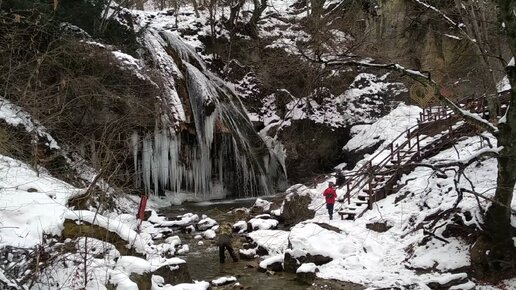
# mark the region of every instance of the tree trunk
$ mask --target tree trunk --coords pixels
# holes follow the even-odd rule
[[[257,24],[260,19],[261,16],[265,10],[267,6],[267,0],[253,0],[254,5],[254,9],[251,17],[249,21],[246,25],[246,29],[251,37],[256,38],[258,37],[258,31]]]
[[[194,10],[196,17],[197,18],[201,17],[200,16],[198,8],[198,5],[196,0],[191,0]]]
[[[323,13],[325,0],[311,0],[311,17],[314,18],[319,18],[321,17]]]
[[[245,2],[245,0],[237,0],[237,2],[231,5],[230,10],[230,15],[228,20],[227,25],[230,30],[232,30],[235,28],[238,18],[239,13],[241,9],[241,8]]]
[[[511,207],[516,179],[516,67],[512,64],[506,68],[508,78],[512,87],[510,93],[510,103],[504,118],[498,126],[499,132],[497,136],[498,146],[504,146],[498,159],[498,167],[497,186],[493,203],[489,208],[486,217],[486,221],[487,231],[491,238],[492,246],[492,251],[487,255],[496,261],[507,261],[514,258],[515,251],[513,239],[513,229],[511,225],[511,217],[512,211]],[[513,56],[516,51],[516,18],[513,13],[514,5],[513,1],[507,0],[499,0],[499,21],[505,24],[507,41]]]

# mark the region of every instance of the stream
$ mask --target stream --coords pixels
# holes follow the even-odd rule
[[[208,281],[224,276],[235,276],[240,284],[246,289],[293,290],[304,290],[309,288],[310,286],[296,280],[296,275],[291,273],[281,272],[271,272],[263,273],[257,271],[259,258],[253,261],[241,260],[238,262],[232,262],[227,253],[226,263],[220,264],[218,260],[218,248],[214,241],[207,240],[203,239],[203,245],[198,245],[198,241],[193,238],[194,235],[188,234],[179,234],[180,237],[184,244],[188,244],[190,248],[189,252],[183,255],[178,256],[186,261],[192,279]],[[180,215],[190,212],[200,215],[204,214],[215,220],[220,224],[227,221],[233,223],[234,217],[230,214],[226,213],[232,209],[252,206],[256,198],[249,199],[243,199],[217,202],[191,203],[161,209],[160,214],[170,217],[174,217]],[[238,234],[234,234],[234,240],[238,239]],[[239,249],[235,247],[237,254]]]

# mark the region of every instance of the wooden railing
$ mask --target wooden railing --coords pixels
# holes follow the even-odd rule
[[[446,136],[450,136],[455,132],[451,125],[453,120],[457,118],[451,109],[444,107],[430,107],[424,109],[420,114],[417,124],[409,128],[398,136],[386,146],[384,150],[380,151],[354,173],[345,175],[345,183],[341,186],[345,187],[346,192],[343,201],[350,205],[351,199],[355,197],[359,200],[360,192],[363,191],[367,192],[367,201],[362,200],[361,204],[368,204],[367,209],[371,209],[374,202],[384,198],[387,194],[385,187],[386,184],[392,183],[398,179],[396,168],[393,170],[384,170],[390,166],[400,168],[406,162],[420,161],[423,157],[422,151],[424,149],[420,141],[429,137],[420,133],[437,126],[447,126],[443,128],[446,135],[426,145],[429,146]],[[459,105],[460,107],[474,113],[481,113],[482,117],[486,117],[487,105],[486,98],[468,100]],[[386,155],[382,160],[377,160],[381,155]],[[391,152],[385,154],[386,149]],[[346,214],[352,214],[349,210]],[[376,181],[383,178],[383,181]],[[505,103],[502,99],[501,104]],[[367,186],[366,190],[363,189]]]

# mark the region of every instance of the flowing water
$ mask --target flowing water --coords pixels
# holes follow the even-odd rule
[[[274,273],[262,273],[257,271],[257,261],[247,261],[241,260],[235,263],[231,259],[227,259],[225,264],[220,264],[218,260],[218,248],[213,241],[209,241],[203,240],[204,245],[198,245],[191,235],[180,235],[183,242],[189,244],[190,250],[186,255],[180,257],[186,260],[191,277],[195,280],[201,280],[210,281],[216,278],[224,276],[235,276],[238,280],[246,289],[280,290],[295,290],[308,289],[309,285],[303,283],[296,280],[295,274],[282,272]],[[242,207],[251,207],[256,199],[242,199],[240,200],[226,201],[218,203],[205,203],[189,204],[162,209],[161,214],[171,217],[189,212],[195,213],[200,215],[205,214],[221,223],[225,221],[231,221],[232,216],[226,213],[232,209]]]

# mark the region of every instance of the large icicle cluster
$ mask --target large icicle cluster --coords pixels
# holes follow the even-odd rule
[[[228,195],[239,197],[261,194],[270,194],[274,187],[286,180],[284,168],[253,128],[242,105],[225,83],[207,71],[205,65],[193,48],[187,45],[174,33],[153,28],[148,28],[143,35],[143,43],[162,79],[163,93],[161,98],[164,105],[163,116],[159,116],[160,121],[153,134],[141,136],[135,132],[131,138],[137,187],[143,187],[147,193],[155,193],[167,191],[189,193],[200,199],[219,198]],[[179,97],[176,86],[176,79],[184,80],[188,93],[188,104]],[[190,132],[177,125],[183,122],[190,123],[193,121],[195,132]],[[183,105],[189,105],[186,110]]]

